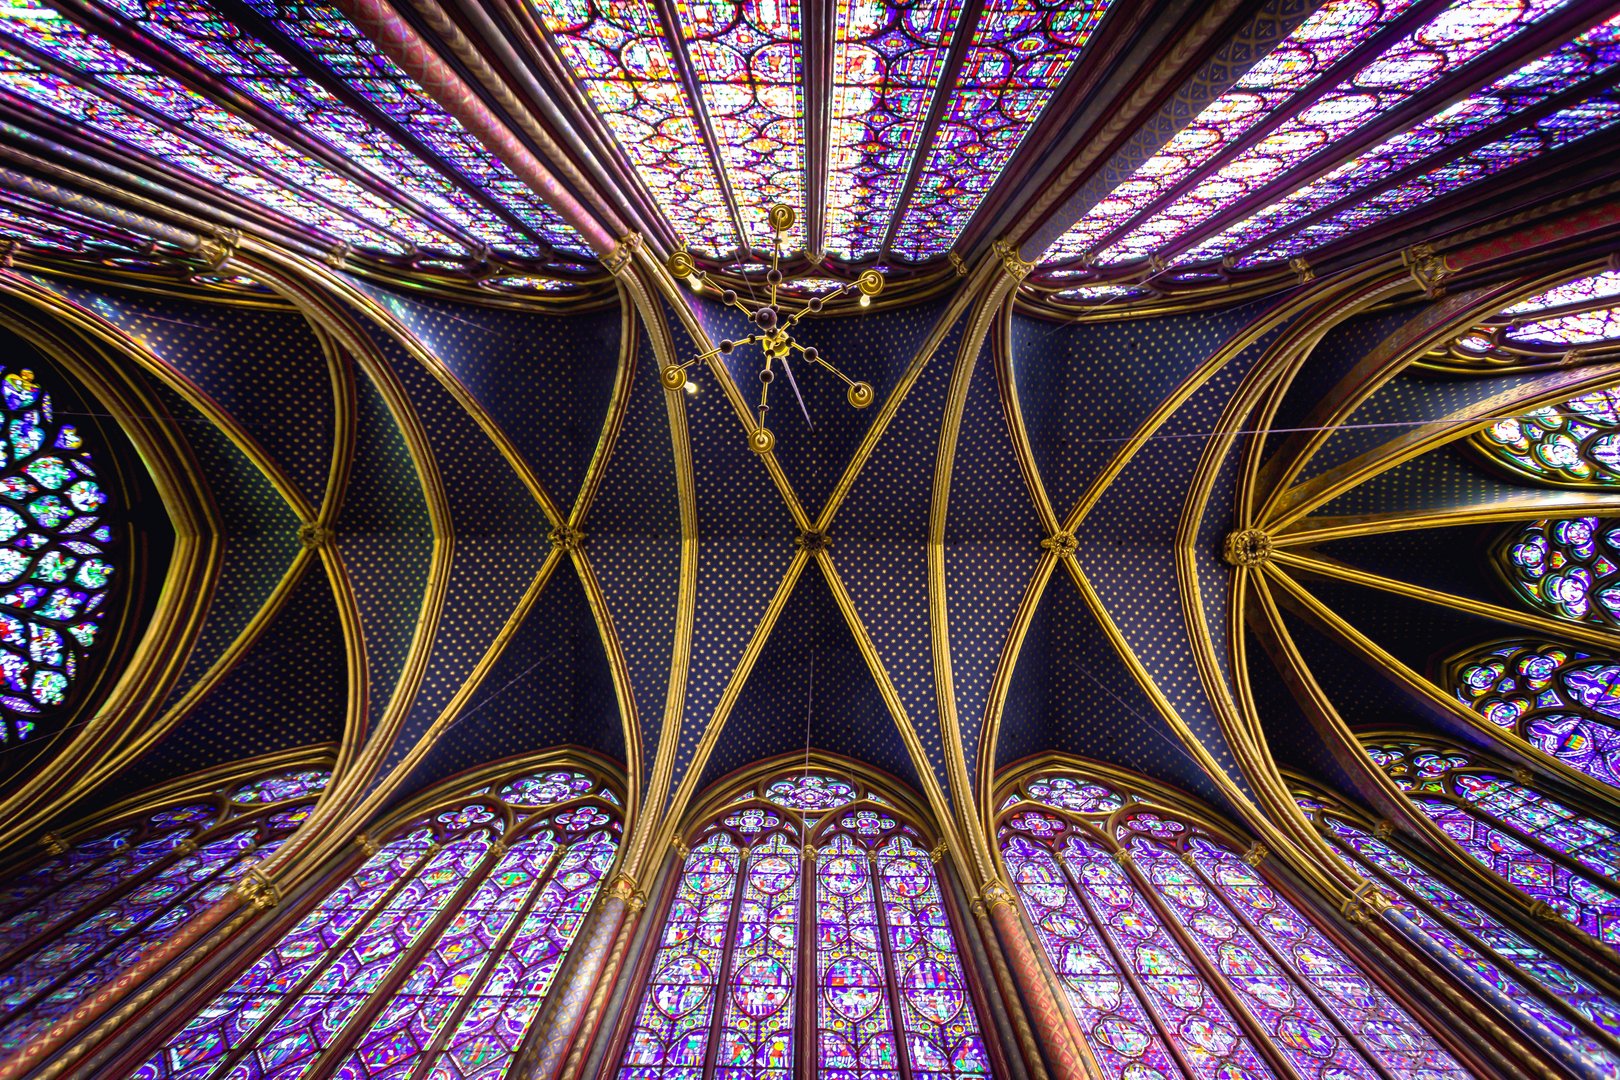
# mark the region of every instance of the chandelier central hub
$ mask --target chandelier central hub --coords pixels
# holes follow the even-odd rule
[[[758,376],[761,386],[755,424],[747,436],[751,448],[761,454],[772,451],[776,438],[768,427],[769,393],[779,364],[785,374],[808,426],[814,427],[790,365],[792,354],[797,353],[806,363],[826,369],[846,384],[846,399],[853,408],[862,409],[870,405],[876,396],[870,383],[851,379],[813,348],[804,346],[792,337],[792,328],[808,315],[822,312],[829,305],[854,289],[863,308],[884,288],[884,277],[875,269],[864,270],[854,281],[843,283],[825,296],[811,297],[796,312],[785,313],[778,290],[784,279],[780,268],[785,238],[796,220],[793,209],[779,203],[770,208],[768,219],[775,235],[771,265],[765,276],[765,301],[745,300],[732,288],[716,286],[685,249],[671,253],[666,266],[675,278],[688,281],[695,292],[717,287],[721,302],[742,311],[758,331],[738,340],[721,340],[713,348],[681,364],[672,364],[661,371],[661,383],[672,392],[688,386],[688,367],[757,344],[764,358]]]

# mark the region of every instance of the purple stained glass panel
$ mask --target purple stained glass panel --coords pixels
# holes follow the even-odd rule
[[[1620,787],[1620,662],[1555,644],[1524,641],[1496,645],[1451,666],[1450,688],[1457,697],[1491,723],[1516,734],[1542,752],[1608,785]]]
[[[793,1071],[793,1025],[796,994],[801,870],[797,847],[780,831],[749,851],[744,871],[715,1060],[715,1076],[721,1080],[788,1080]]]
[[[1029,920],[1065,990],[1069,1002],[1106,1080],[1125,1080],[1148,1075],[1181,1076],[1142,1000],[1121,972],[1111,952],[1104,946],[1090,917],[1079,902],[1054,854],[1030,838],[1013,833],[1003,837],[1003,854]]]
[[[817,1051],[820,1074],[831,1080],[900,1080],[893,1016],[889,1004],[885,957],[868,852],[849,835],[839,835],[820,849],[815,866],[816,891]]]
[[[1499,420],[1473,437],[1475,445],[1500,464],[1530,479],[1565,486],[1604,489],[1620,486],[1620,391],[1600,390],[1557,404],[1534,409],[1520,416]]]
[[[328,895],[249,968],[196,1015],[134,1074],[134,1080],[198,1080],[219,1075],[236,1051],[249,1044],[282,1001],[297,990],[386,897],[426,858],[434,837],[425,828],[399,838],[384,846]]]
[[[73,123],[193,175],[196,179],[259,203],[271,211],[365,249],[402,255],[412,243],[443,249],[450,241],[400,208],[275,139],[175,81],[159,75],[141,61],[34,0],[21,0],[0,12],[0,37],[38,51],[97,88],[93,90],[47,71],[13,53],[0,49],[0,92],[10,92]]]
[[[589,256],[580,236],[548,205],[350,23],[337,8],[320,0],[248,0],[253,9],[384,115],[412,135],[486,197],[499,204],[535,234],[561,252]],[[374,171],[403,170],[410,181],[405,188],[491,247],[529,257],[539,253],[533,241],[461,189],[423,164],[402,159],[400,145],[342,109],[326,91],[303,92],[314,85],[299,80],[290,88],[280,81],[260,91],[267,105],[296,117],[308,109],[322,136],[373,167]]]
[[[925,150],[914,193],[902,210],[893,245],[894,253],[912,262],[941,255],[952,246],[1066,78],[1110,7],[1110,0],[987,0],[966,48],[963,64],[954,84],[940,91],[947,94],[939,127]]]
[[[850,261],[877,256],[898,204],[963,6],[963,0],[927,0],[908,8],[877,0],[840,0],[834,48],[825,245],[830,254]]]
[[[1329,0],[1150,158],[1107,195],[1047,251],[1044,262],[1067,262],[1089,254],[1097,245],[1261,123],[1279,114],[1296,96],[1313,87],[1325,72],[1412,5],[1412,0]]]
[[[799,777],[774,781],[765,788],[764,798],[786,808],[810,811],[824,811],[834,809],[854,801],[859,794],[854,786],[844,781],[822,775],[808,773]]]
[[[51,1026],[101,984],[138,960],[144,951],[164,941],[174,931],[224,896],[244,868],[275,851],[281,837],[258,838],[258,829],[252,826],[217,837],[162,867],[156,874],[0,973],[0,1049],[10,1052]]]
[[[1620,1072],[1620,1058],[1568,1019],[1555,1003],[1562,1003],[1610,1034],[1620,1034],[1620,1006],[1501,921],[1379,839],[1336,818],[1326,815],[1322,820],[1340,846],[1368,877],[1391,884],[1395,904],[1449,951],[1581,1055]]]
[[[722,962],[727,946],[727,935],[744,854],[726,834],[714,833],[693,848],[685,860],[680,881],[668,915],[619,1074],[622,1080],[685,1080],[704,1069]]]
[[[1087,896],[1102,930],[1145,989],[1151,1006],[1164,1024],[1178,1036],[1177,1043],[1196,1080],[1219,1080],[1229,1075],[1263,1075],[1268,1071],[1262,1058],[1117,861],[1097,843],[1072,833],[1064,839],[1059,852],[1070,874]],[[1364,1069],[1349,1075],[1363,1075]]]
[[[698,127],[695,108],[682,89],[662,26],[649,0],[531,0],[532,8],[576,81],[580,84],[674,230],[700,252],[712,256],[729,254],[739,243],[713,162]]]
[[[428,1075],[433,1080],[501,1080],[509,1068],[597,894],[601,881],[617,853],[614,833],[603,830],[570,844],[485,983],[471,997],[455,1031],[445,1042]]]
[[[1130,848],[1140,867],[1206,958],[1227,978],[1248,1010],[1301,1075],[1324,1080],[1335,1076],[1372,1078],[1379,1075],[1373,1065],[1363,1058],[1341,1029],[1302,991],[1297,974],[1283,968],[1230,909],[1227,899],[1208,888],[1193,869],[1160,845],[1137,839]],[[1360,977],[1350,969],[1350,978]]]
[[[312,1060],[325,1050],[394,971],[472,877],[496,838],[489,832],[480,830],[457,838],[432,857],[340,951],[291,1000],[271,1028],[256,1037],[251,1050],[228,1074],[234,1080],[292,1080],[305,1074]]]
[[[326,770],[311,769],[273,775],[243,785],[232,791],[230,797],[233,802],[250,805],[266,804],[311,796],[323,791],[330,779],[330,773]]]
[[[1362,973],[1334,943],[1237,855],[1225,847],[1195,837],[1189,845],[1198,869],[1231,909],[1240,914],[1276,957],[1283,957],[1295,976],[1313,985],[1325,1007],[1376,1056],[1389,1074],[1423,1080],[1465,1080],[1470,1075],[1419,1023],[1401,1009],[1375,982]],[[1310,1050],[1318,1036],[1306,1025],[1293,1029],[1279,1025],[1279,1036],[1285,1043],[1294,1038]]]
[[[800,210],[805,207],[804,171],[803,78],[800,0],[675,0],[679,29],[750,248],[769,252],[775,238],[766,216],[772,204],[781,203]],[[799,213],[792,229],[782,239],[788,250],[805,247],[804,214]]]
[[[479,983],[487,966],[497,953],[504,934],[541,883],[560,846],[557,835],[547,830],[526,836],[507,851],[435,939],[337,1071],[342,1080],[407,1080],[450,1020],[467,989]]]
[[[960,1077],[988,1077],[988,1059],[930,858],[910,837],[902,833],[883,843],[876,853],[875,867],[879,886],[879,899],[889,931],[888,942],[912,1077],[916,1080],[953,1080]]]
[[[1514,527],[1499,545],[1504,573],[1517,594],[1534,608],[1542,609],[1560,618],[1620,628],[1620,521],[1583,516],[1559,519],[1545,519]]]
[[[1620,19],[1600,24],[1409,129],[1341,165],[1192,248],[1173,262],[1182,263],[1213,259],[1232,254],[1403,171],[1446,152],[1447,148],[1525,113],[1581,81],[1602,74],[1620,63]]]
[[[1568,5],[1573,0],[1465,0],[1445,7],[1423,25],[1401,37],[1352,76],[1318,97],[1249,147],[1200,177],[1194,186],[1097,253],[1096,262],[1107,265],[1144,259],[1187,234],[1236,202],[1248,198],[1356,132],[1436,85],[1446,74],[1517,37],[1538,22]]]

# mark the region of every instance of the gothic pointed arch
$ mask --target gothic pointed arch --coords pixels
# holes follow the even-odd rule
[[[1348,944],[1344,934],[1266,865],[1266,851],[1179,793],[1116,769],[1068,758],[1026,762],[1002,778],[997,792],[996,841],[1009,879],[1034,936],[1042,947],[1103,1076],[1118,1079],[1146,1074],[1192,1078],[1231,1071],[1285,1075],[1405,1075],[1437,1079],[1470,1073],[1455,1042],[1424,1027],[1384,973]]]
[[[657,944],[646,973],[632,993],[614,1075],[624,1078],[712,1076],[726,1080],[777,1080],[809,1074],[917,1078],[977,1078],[1000,1073],[998,1053],[985,1036],[985,1000],[960,940],[962,915],[951,898],[933,832],[915,800],[868,770],[818,754],[813,760],[779,761],[718,781],[691,816],[676,846],[679,857],[667,907],[656,915]]]
[[[361,835],[357,852],[324,876],[233,977],[217,979],[190,1003],[182,1026],[128,1053],[129,1075],[151,1080],[192,1080],[238,1074],[367,1077],[448,1076],[489,1078],[507,1076],[619,850],[623,781],[599,762],[553,753],[481,767],[444,782]]]

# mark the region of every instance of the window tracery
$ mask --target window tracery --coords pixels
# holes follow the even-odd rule
[[[513,770],[466,796],[438,799],[379,836],[381,844],[358,869],[343,879],[134,1073],[143,1080],[200,1080],[205,1077],[280,1078],[306,1075],[318,1057],[344,1077],[378,1080],[428,1074],[448,1080],[496,1080],[508,1071],[617,853],[620,826],[617,797],[591,772],[561,767],[534,769]]]
[[[1296,1070],[1305,1077],[1403,1075],[1435,1079],[1467,1076],[1455,1059],[1219,831],[1130,784],[1064,770],[1041,770],[1019,782],[1003,801],[997,820],[998,841],[1011,881],[1105,1076],[1117,1080],[1149,1075],[1197,1078]]]
[[[957,955],[950,916],[924,838],[891,805],[856,780],[808,772],[761,781],[733,800],[696,836],[684,862],[618,1071],[622,1080],[663,1080],[712,1073],[728,1080],[784,1080],[803,1071],[796,1063],[813,1057],[820,1075],[855,1078],[985,1077],[991,1067],[964,969]]]
[[[0,891],[0,1053],[15,1050],[62,1018],[94,989],[129,966],[145,950],[166,938],[175,928],[225,895],[247,868],[275,851],[306,817],[328,777],[326,769],[277,770],[126,815],[18,875]]]
[[[1513,733],[1540,751],[1604,783],[1620,788],[1620,661],[1584,652],[1565,645],[1527,640],[1493,643],[1461,653],[1447,662],[1443,672],[1446,688],[1492,724]]]
[[[1620,1069],[1620,1005],[1571,965],[1557,958],[1482,904],[1467,896],[1460,886],[1431,871],[1421,856],[1405,849],[1395,837],[1383,837],[1352,812],[1318,792],[1299,793],[1296,800],[1331,845],[1366,878],[1379,886],[1397,907],[1445,949],[1523,1009],[1549,1033],[1576,1053],[1609,1069]]]
[[[1484,867],[1527,896],[1609,946],[1620,946],[1620,891],[1612,882],[1620,868],[1620,828],[1529,786],[1529,781],[1458,748],[1416,739],[1369,737],[1362,742],[1368,755],[1447,836]]]
[[[1568,8],[1562,0],[1518,4],[1452,3],[1419,13],[1400,0],[1372,3],[1349,0],[1324,5],[1198,116],[1096,203],[1046,254],[1045,265],[1109,268],[1151,260],[1165,268],[1219,265],[1237,270],[1276,266],[1620,123],[1620,98],[1604,80],[1620,60],[1620,21],[1600,20],[1457,100],[1444,92],[1444,81],[1494,51],[1518,48],[1531,28]],[[1425,116],[1387,133],[1377,129],[1395,109],[1423,109]],[[1352,74],[1330,83],[1326,77],[1347,60],[1356,63]]]
[[[97,638],[115,567],[108,553],[115,536],[104,518],[108,496],[98,479],[92,453],[77,425],[57,419],[51,396],[28,369],[9,371],[0,365],[0,447],[5,459],[0,472],[0,745],[26,740],[42,716],[61,706]]]
[[[1494,549],[1496,564],[1514,592],[1529,604],[1558,618],[1609,627],[1620,626],[1620,521],[1586,515],[1559,519],[1543,519],[1511,527]]]
[[[1620,349],[1620,270],[1611,268],[1590,272],[1527,297],[1473,327],[1423,362],[1424,367],[1479,374],[1502,369],[1525,370],[1567,365],[1570,361],[1607,359]],[[1590,410],[1577,407],[1573,411],[1582,415]],[[1557,413],[1572,411],[1559,405]],[[1576,418],[1591,423],[1585,415]]]

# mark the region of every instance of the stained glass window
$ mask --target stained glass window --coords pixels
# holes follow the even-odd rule
[[[959,75],[949,90],[938,129],[926,151],[915,189],[899,223],[893,245],[894,253],[913,261],[941,255],[951,247],[1068,75],[1110,7],[1111,0],[987,0],[969,41]]]
[[[1504,994],[1571,1051],[1609,1071],[1620,1070],[1620,1003],[1606,996],[1572,966],[1552,956],[1483,905],[1466,896],[1460,887],[1428,869],[1420,856],[1403,850],[1395,838],[1381,838],[1347,811],[1313,794],[1298,800],[1329,841],[1364,877],[1380,886],[1396,906],[1453,955]]]
[[[1412,6],[1409,0],[1340,0],[1323,5],[1287,39],[1097,204],[1047,254],[1047,261],[1112,266],[1158,256],[1171,266],[1225,259],[1240,269],[1288,259],[1620,122],[1620,100],[1606,87],[1564,105],[1553,98],[1609,71],[1620,58],[1619,23],[1601,22],[1456,102],[1443,92],[1446,77],[1490,51],[1512,45],[1537,24],[1568,7],[1570,0],[1534,0],[1521,4],[1461,0],[1439,8],[1408,30],[1391,24]],[[1436,100],[1429,117],[1335,165],[1335,148],[1369,135],[1380,118],[1427,100]],[[1245,200],[1260,200],[1259,209],[1223,226],[1217,218]],[[1361,49],[1354,73],[1330,85],[1322,77]],[[1307,167],[1321,174],[1289,192],[1285,179]]]
[[[442,1080],[497,1080],[509,1070],[617,852],[620,826],[617,806],[599,780],[580,770],[552,769],[513,775],[382,831],[383,843],[183,1027],[133,1075],[148,1080],[200,1080],[205,1077],[280,1078],[302,1075],[317,1058],[340,1063],[338,1075],[375,1080],[426,1070]]]
[[[865,259],[879,254],[917,149],[963,6],[963,0],[928,0],[916,6],[902,7],[877,0],[844,0],[839,4],[834,57],[825,250],[847,260]]]
[[[1279,1057],[1302,1076],[1349,1078],[1394,1075],[1459,1080],[1468,1073],[1280,889],[1222,838],[1163,802],[1125,785],[1059,772],[1040,772],[1020,782],[999,813],[997,837],[1013,884],[1105,1078],[1119,1080],[1155,1075],[1200,1080],[1279,1072]]]
[[[401,255],[415,245],[444,250],[454,242],[404,209],[287,145],[179,83],[160,74],[144,62],[34,0],[18,0],[0,11],[0,93],[15,95],[26,112],[45,108],[76,129],[94,132],[142,156],[160,160],[208,186],[249,199],[286,218],[363,249]]]
[[[1560,644],[1523,640],[1496,643],[1455,656],[1444,667],[1445,686],[1492,724],[1512,732],[1542,752],[1606,784],[1620,788],[1620,661],[1594,655]]]
[[[1612,882],[1620,868],[1620,829],[1590,814],[1580,812],[1510,776],[1508,769],[1482,762],[1458,749],[1406,740],[1380,739],[1363,743],[1367,753],[1449,837],[1468,854],[1511,885],[1601,941],[1620,947],[1620,891]]]
[[[1544,483],[1583,488],[1607,488],[1620,486],[1620,391],[1600,390],[1494,423],[1474,437],[1473,443],[1495,461],[1522,475]]]
[[[1574,279],[1526,298],[1469,329],[1450,344],[1443,364],[1474,371],[1507,368],[1529,370],[1580,361],[1608,359],[1620,346],[1620,272],[1607,270]],[[1599,391],[1498,424],[1473,438],[1476,444],[1497,454],[1505,463],[1545,482],[1588,486],[1615,483],[1614,470],[1602,457],[1613,450],[1606,439],[1612,396]]]
[[[1512,528],[1496,546],[1496,558],[1514,592],[1533,607],[1560,618],[1606,626],[1620,626],[1620,528],[1620,521],[1583,516],[1563,519],[1545,519]]]
[[[103,983],[125,970],[146,950],[166,939],[177,927],[222,897],[249,866],[272,853],[308,814],[328,775],[323,768],[275,771],[246,782],[238,780],[180,801],[120,816],[72,842],[65,852],[37,863],[0,887],[0,1052],[10,1052],[54,1024]]]
[[[49,391],[37,384],[31,370],[0,368],[0,423],[4,424],[5,465],[0,470],[0,670],[0,745],[27,739],[42,716],[62,706],[98,635],[115,567],[109,551],[115,536],[107,520],[108,495],[98,479],[91,450],[77,424],[57,418]]]
[[[954,944],[952,921],[923,838],[888,803],[851,781],[813,773],[766,781],[730,804],[696,838],[685,861],[623,1057],[620,1080],[672,1080],[712,1073],[727,1080],[783,1080],[809,1071],[796,1064],[813,1058],[818,1075],[848,1078],[986,1078],[991,1071],[967,978]],[[801,985],[800,972],[813,972],[816,984],[808,994]]]

